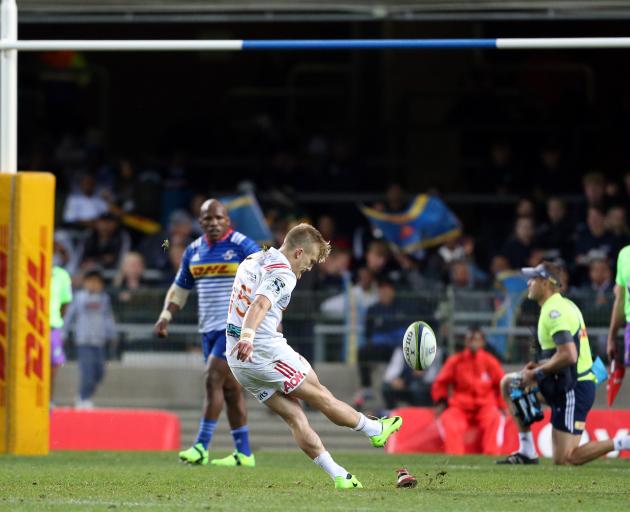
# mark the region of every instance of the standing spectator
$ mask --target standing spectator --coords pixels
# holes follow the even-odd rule
[[[104,281],[101,271],[96,268],[86,271],[83,280],[83,288],[76,292],[75,298],[68,309],[66,319],[65,332],[73,331],[77,350],[77,356],[79,368],[79,387],[77,400],[75,404],[77,408],[93,408],[92,398],[98,385],[104,377],[107,343],[114,343],[118,337],[109,296],[104,290]]]
[[[85,174],[80,178],[79,191],[70,195],[67,200],[63,216],[63,221],[68,224],[72,224],[81,227],[90,227],[94,225],[97,218],[108,211],[107,203],[100,197],[96,193],[96,180],[91,174]]]
[[[97,219],[94,229],[89,232],[88,236],[83,245],[82,258],[81,266],[85,268],[96,265],[109,270],[116,269],[131,246],[131,240],[127,231],[120,227],[119,219],[110,213],[104,213]]]
[[[485,350],[485,338],[483,333],[477,326],[472,326],[466,334],[464,351],[449,357],[433,383],[432,398],[437,403],[439,420],[446,452],[450,454],[464,454],[464,435],[467,429],[476,426],[481,430],[482,442],[482,453],[487,454],[498,454],[500,449],[498,442],[499,430],[503,428],[505,404],[501,396],[500,383],[504,373],[499,361]],[[449,387],[453,391],[449,397]]]
[[[52,271],[50,289],[50,344],[51,362],[50,385],[50,397],[51,406],[53,403],[55,378],[59,368],[65,363],[66,359],[63,346],[62,333],[64,322],[63,318],[69,305],[72,301],[72,282],[69,273],[61,267],[54,265]]]
[[[355,395],[354,401],[355,407],[363,407],[365,401],[373,396],[372,383],[372,377],[373,363],[389,361],[394,350],[400,343],[405,332],[407,319],[404,304],[396,299],[396,291],[392,281],[383,278],[379,281],[378,294],[378,302],[372,306],[368,308],[366,323],[366,344],[359,348],[358,361],[360,380],[360,388]]]
[[[505,242],[500,253],[507,257],[508,260],[513,268],[519,268],[526,265],[528,259],[532,248],[534,237],[534,225],[532,217],[518,217],[514,226],[514,233],[512,237]]]

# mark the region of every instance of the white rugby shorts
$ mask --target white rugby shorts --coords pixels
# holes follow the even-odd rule
[[[249,365],[230,366],[231,370],[238,382],[260,402],[264,402],[276,392],[280,392],[284,394],[289,394],[300,386],[304,381],[311,367],[307,360],[294,351],[291,347],[287,346],[274,361]]]

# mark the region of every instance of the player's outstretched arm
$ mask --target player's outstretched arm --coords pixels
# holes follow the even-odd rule
[[[248,308],[243,321],[240,338],[232,350],[230,356],[236,352],[238,360],[245,361],[251,361],[252,357],[254,337],[257,329],[270,309],[272,304],[268,298],[262,295],[256,295],[255,299]]]
[[[174,283],[173,282],[166,295],[163,309],[157,321],[154,326],[154,333],[160,337],[165,338],[168,334],[168,325],[172,319],[172,315],[184,307],[190,290],[181,287]]]

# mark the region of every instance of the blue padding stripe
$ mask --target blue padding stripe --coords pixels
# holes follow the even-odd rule
[[[366,49],[452,49],[477,48],[497,48],[496,39],[375,39],[366,39],[344,40],[335,39],[327,40],[243,40],[243,50],[323,50]]]

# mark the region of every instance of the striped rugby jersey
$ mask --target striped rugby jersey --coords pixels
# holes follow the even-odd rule
[[[200,237],[191,243],[184,252],[179,270],[174,281],[176,285],[189,290],[196,286],[198,297],[199,332],[203,333],[211,331],[225,330],[227,314],[233,282],[238,266],[247,256],[260,250],[255,242],[237,231],[229,230],[222,239],[215,242],[209,242],[205,235]]]

